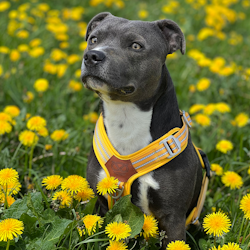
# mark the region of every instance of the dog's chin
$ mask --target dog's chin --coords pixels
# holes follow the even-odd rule
[[[89,76],[86,77],[82,79],[84,86],[89,89],[99,93],[101,94],[110,95],[124,96],[128,96],[132,95],[135,91],[135,87],[131,85],[126,86],[118,88],[117,87],[113,87],[112,84],[108,83],[105,81],[97,77]]]

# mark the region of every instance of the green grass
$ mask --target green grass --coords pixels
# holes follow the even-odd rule
[[[244,214],[239,208],[240,199],[249,192],[250,177],[247,171],[250,166],[250,145],[249,122],[242,127],[231,125],[237,115],[242,112],[249,116],[250,86],[250,68],[249,64],[250,44],[250,6],[246,6],[249,1],[223,1],[218,1],[224,12],[220,16],[225,23],[217,32],[223,32],[225,37],[222,41],[216,34],[203,40],[197,39],[201,28],[208,27],[215,31],[215,26],[208,26],[206,19],[212,16],[205,12],[212,1],[208,1],[203,5],[194,5],[201,2],[197,0],[191,1],[139,1],[125,0],[123,9],[118,6],[119,1],[111,1],[110,7],[102,3],[91,7],[91,1],[76,1],[43,1],[53,10],[58,10],[60,21],[67,25],[68,48],[60,48],[61,43],[52,32],[48,31],[46,18],[51,14],[47,11],[40,17],[33,13],[42,1],[8,1],[11,5],[7,10],[0,12],[0,113],[9,105],[15,105],[21,110],[20,114],[15,119],[16,123],[11,132],[0,135],[0,169],[13,168],[18,171],[23,189],[14,198],[19,200],[6,210],[0,208],[0,220],[13,216],[23,221],[27,228],[18,242],[11,241],[10,249],[35,249],[48,237],[52,237],[52,230],[58,230],[57,239],[45,249],[73,249],[79,242],[84,241],[80,249],[98,249],[103,245],[102,249],[107,248],[106,240],[101,241],[80,239],[75,228],[78,222],[75,218],[76,212],[83,216],[93,212],[93,204],[83,206],[80,210],[78,205],[74,203],[70,209],[60,209],[56,212],[46,207],[45,199],[50,205],[52,197],[47,197],[47,192],[40,187],[43,178],[55,173],[65,177],[75,174],[85,177],[88,155],[92,142],[94,123],[87,119],[83,119],[83,116],[100,110],[98,97],[92,92],[84,88],[79,91],[70,90],[68,86],[70,80],[81,81],[74,73],[80,69],[83,52],[78,46],[86,40],[80,33],[79,22],[87,24],[94,15],[102,11],[108,11],[115,15],[130,19],[139,19],[151,21],[163,18],[172,19],[180,25],[185,35],[187,44],[186,55],[176,52],[176,57],[167,59],[166,63],[175,86],[180,109],[188,111],[193,104],[226,103],[231,111],[224,113],[216,111],[208,116],[211,123],[207,126],[202,126],[196,120],[196,113],[191,115],[194,121],[191,131],[193,142],[206,152],[211,163],[221,164],[224,171],[234,171],[241,176],[244,184],[241,188],[233,190],[223,184],[220,176],[214,175],[211,179],[204,208],[200,220],[214,209],[223,211],[228,215],[232,223],[230,232],[217,239],[216,245],[231,242],[239,243],[239,238],[249,234],[249,220],[242,221]],[[49,137],[40,137],[32,155],[31,148],[21,145],[18,136],[26,127],[26,117],[27,112],[33,116],[39,115],[46,119],[49,135],[56,129],[65,129],[70,136],[64,141],[56,142]],[[224,77],[219,69],[218,73],[212,72],[208,66],[202,67],[189,54],[195,49],[204,54],[209,59],[220,57],[225,59],[225,66],[233,67],[233,73]],[[1,52],[2,45],[14,51],[21,43],[29,46],[30,40],[40,37],[45,53],[36,58],[30,56],[28,52],[20,52],[20,60],[10,61],[10,53],[5,54]],[[214,238],[201,231],[192,228],[186,237],[192,249],[208,249],[214,246]],[[77,54],[80,60],[69,65],[66,58],[55,62],[51,57],[51,51],[57,47],[68,55]],[[68,66],[62,77],[43,71],[48,58],[53,65],[64,64]],[[131,239],[128,245],[131,249],[134,244],[134,249],[157,249],[153,240],[147,246],[142,237],[137,240]],[[196,85],[201,78],[210,78],[210,87],[203,91],[190,92],[190,85]],[[47,78],[50,88],[42,94],[35,91],[34,82],[40,78]],[[225,154],[216,149],[216,144],[223,139],[233,142],[233,149]],[[65,18],[65,9],[72,9],[83,6],[84,10],[79,19]],[[10,23],[9,13],[14,10],[18,10],[15,21],[22,26],[9,33]],[[22,100],[27,91],[33,92],[34,98],[29,104]],[[11,212],[15,204],[23,209],[23,215],[18,216]],[[22,39],[17,36],[19,30],[27,30],[29,34],[28,38]],[[162,8],[172,2],[172,6],[177,5],[170,13],[165,13]],[[41,195],[33,195],[27,184],[32,184],[34,189]],[[250,237],[241,245],[241,249],[248,249]],[[147,10],[147,16],[143,19],[138,13],[142,10]],[[46,144],[51,144],[53,148],[47,152],[44,148]],[[92,237],[96,239],[106,237],[103,233]],[[6,249],[6,243],[0,242],[0,249]],[[29,208],[25,205],[24,199],[30,199]],[[26,10],[20,11],[24,3],[28,4]],[[56,225],[60,217],[63,221],[60,226]],[[220,7],[214,5],[214,15]],[[32,169],[28,172],[30,159],[32,163]],[[20,21],[21,12],[27,15]],[[232,38],[236,35],[235,44],[232,44]],[[40,229],[35,228],[36,223],[40,223]],[[33,17],[30,24],[28,17]],[[27,180],[28,173],[32,178]],[[215,25],[220,23],[219,19]],[[235,20],[231,19],[235,15]]]

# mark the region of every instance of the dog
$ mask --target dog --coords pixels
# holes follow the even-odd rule
[[[104,125],[110,142],[120,155],[128,155],[138,151],[160,138],[173,128],[184,126],[181,118],[174,86],[167,68],[165,64],[166,56],[180,50],[183,55],[185,51],[185,38],[180,28],[174,21],[165,19],[151,22],[141,21],[133,21],[114,16],[106,11],[95,15],[87,26],[86,39],[88,44],[83,56],[81,71],[81,77],[85,86],[98,94],[102,102],[102,109]],[[187,146],[183,152],[166,164],[136,179],[131,186],[132,203],[139,207],[145,214],[153,214],[158,221],[160,230],[164,230],[167,235],[162,247],[175,240],[186,240],[185,222],[187,216],[196,205],[200,193],[202,182],[202,170],[200,161],[189,134]],[[107,175],[101,166],[92,147],[89,157],[87,169],[87,179],[96,193],[96,184]],[[108,211],[107,198],[98,195],[98,203],[102,216]]]

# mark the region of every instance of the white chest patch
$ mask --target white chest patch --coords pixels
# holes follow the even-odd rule
[[[122,155],[126,155],[131,154],[141,149],[149,144],[152,140],[150,132],[150,127],[152,115],[152,109],[145,112],[140,110],[135,104],[131,103],[127,103],[119,101],[113,101],[105,97],[104,102],[104,109],[105,113],[104,122],[107,130],[107,134],[112,144],[117,151]],[[148,192],[148,188],[159,189],[159,184],[153,177],[153,172],[151,172],[138,178],[139,183],[139,187],[138,194],[139,199],[136,204],[136,205],[140,207],[145,214],[151,214],[149,209]],[[98,174],[98,181],[99,181],[106,177],[105,171],[102,169]]]
[[[117,151],[122,155],[126,155],[131,154],[141,149],[149,144],[152,140],[150,132],[150,127],[152,115],[152,109],[145,112],[140,110],[135,104],[131,103],[127,103],[119,101],[110,101],[104,102],[104,106],[105,114],[104,123],[106,127],[108,136],[112,144]]]

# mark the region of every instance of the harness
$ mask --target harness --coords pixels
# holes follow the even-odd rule
[[[174,128],[158,139],[135,153],[128,155],[120,155],[112,145],[106,133],[102,113],[100,116],[96,124],[93,142],[93,146],[95,154],[100,164],[108,177],[113,176],[119,180],[116,195],[112,197],[114,202],[122,196],[129,195],[131,191],[131,186],[134,180],[141,176],[150,172],[164,165],[179,155],[183,151],[184,151],[188,143],[189,128],[191,127],[192,122],[188,113],[184,111],[180,111],[180,113],[183,125],[181,128]],[[201,151],[193,144],[199,158],[202,168],[206,169],[203,179],[200,193],[196,207],[192,211],[186,220],[186,226],[197,223],[204,203],[210,174],[210,166],[205,154]],[[109,195],[108,200],[109,209],[111,206],[111,198]]]

